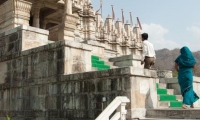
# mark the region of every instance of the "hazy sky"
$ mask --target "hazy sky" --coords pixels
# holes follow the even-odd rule
[[[196,51],[200,50],[200,0],[103,0],[103,8],[102,10],[104,21],[108,14],[112,15],[111,5],[114,5],[114,7],[116,18],[122,18],[121,9],[124,9],[125,22],[126,20],[130,20],[130,16],[129,12],[132,12],[133,19],[135,25],[137,22],[135,17],[139,17],[143,30],[141,31],[149,33],[149,41],[153,43],[156,50],[164,48],[172,49],[176,48],[180,48],[183,46],[188,46],[192,51]],[[99,9],[100,4],[100,0],[91,0],[92,3],[95,10]]]

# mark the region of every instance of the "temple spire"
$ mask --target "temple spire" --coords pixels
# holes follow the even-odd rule
[[[115,20],[115,14],[113,5],[111,5],[112,7],[112,19]]]

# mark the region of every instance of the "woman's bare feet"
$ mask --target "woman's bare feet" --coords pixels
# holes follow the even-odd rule
[[[190,107],[190,108],[194,108],[194,107],[193,103]]]
[[[187,106],[184,104],[182,104],[182,108],[185,109],[187,109]]]

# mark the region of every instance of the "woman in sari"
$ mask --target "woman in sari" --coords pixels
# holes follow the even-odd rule
[[[188,107],[185,105],[190,105],[191,108],[195,108],[194,107],[193,103],[199,99],[199,98],[195,92],[193,90],[193,69],[196,63],[196,61],[192,53],[189,49],[188,47],[182,47],[180,51],[181,54],[176,58],[175,63],[175,70],[177,70],[178,74],[178,80],[181,90],[182,95],[183,97],[183,101],[182,108],[186,109]]]

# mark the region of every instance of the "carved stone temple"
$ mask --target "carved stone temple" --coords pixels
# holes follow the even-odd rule
[[[120,120],[125,120],[162,117],[169,118],[167,117],[177,118],[177,114],[182,118],[200,118],[200,115],[187,116],[187,111],[179,110],[166,111],[172,107],[180,107],[182,98],[180,94],[180,89],[176,78],[172,78],[172,71],[160,71],[143,69],[140,63],[142,47],[141,34],[138,25],[132,26],[127,21],[124,25],[119,19],[115,22],[109,15],[104,22],[100,13],[96,13],[92,6],[90,0],[0,0],[0,120],[11,118],[11,120],[94,120],[102,113],[108,114],[110,112],[102,112],[109,108],[117,108],[114,113],[119,116]],[[200,91],[198,88],[200,80],[196,76],[194,86],[196,92]],[[118,106],[112,106],[113,101],[120,104]],[[196,102],[194,106],[200,106],[200,102]],[[199,111],[188,111],[193,114]],[[110,114],[105,120],[111,118]],[[171,100],[166,100],[167,96]],[[124,104],[123,100],[127,101]]]

